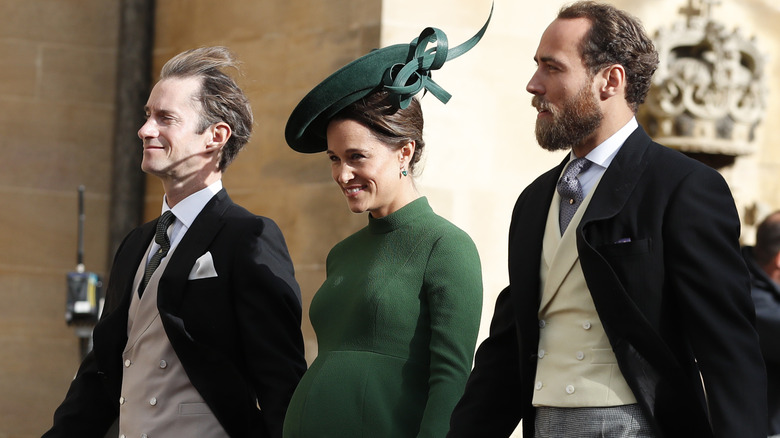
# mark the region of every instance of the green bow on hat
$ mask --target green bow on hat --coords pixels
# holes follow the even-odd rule
[[[289,117],[285,131],[285,138],[289,146],[298,152],[313,153],[327,150],[325,133],[329,120],[342,109],[375,91],[383,89],[389,92],[397,108],[406,108],[413,97],[421,91],[429,92],[445,105],[452,96],[432,79],[430,71],[440,69],[443,64],[467,52],[479,42],[488,27],[493,11],[491,6],[490,15],[481,29],[471,38],[457,47],[449,49],[446,35],[440,29],[428,27],[409,44],[398,44],[374,50],[341,68],[312,89],[299,103]]]

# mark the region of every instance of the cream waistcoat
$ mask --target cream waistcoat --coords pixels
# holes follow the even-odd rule
[[[581,267],[576,246],[576,229],[597,187],[598,181],[576,212],[564,235],[560,235],[558,219],[560,198],[556,191],[553,199],[546,223],[540,272],[541,284],[541,302],[538,314],[540,330],[538,358],[533,401],[534,406],[579,407],[612,406],[635,403],[636,399],[619,370],[615,356],[597,313]]]
[[[119,428],[120,438],[140,437],[144,438],[173,437],[227,438],[228,436],[199,393],[192,385],[165,332],[157,306],[157,294],[160,277],[174,251],[173,246],[151,277],[142,297],[138,297],[137,290],[144,275],[146,256],[137,271],[133,286],[133,295],[128,314],[128,342],[122,357],[124,366],[120,402],[120,419]]]

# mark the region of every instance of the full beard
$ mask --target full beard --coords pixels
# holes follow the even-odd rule
[[[544,149],[550,151],[567,150],[581,143],[598,128],[603,119],[603,114],[595,98],[590,92],[589,86],[585,85],[571,98],[564,103],[562,111],[555,109],[539,96],[533,96],[532,105],[538,109],[542,109],[550,112],[552,116],[551,120],[536,119],[535,132],[538,143]]]

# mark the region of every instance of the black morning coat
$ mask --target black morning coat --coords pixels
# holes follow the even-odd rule
[[[729,188],[719,172],[655,142],[639,127],[630,135],[603,176],[576,230],[577,249],[585,279],[621,370],[644,412],[651,420],[659,437],[767,437],[766,375],[754,323],[748,273],[739,251],[740,223]],[[479,348],[465,394],[453,412],[449,437],[507,437],[522,418],[523,436],[534,437],[534,409],[532,402],[539,334],[540,264],[545,224],[556,183],[568,157],[561,164],[538,178],[519,195],[513,214],[509,236],[509,286],[499,295],[489,336]]]
[[[230,437],[280,437],[285,412],[292,394],[306,367],[300,328],[302,311],[299,286],[294,278],[293,268],[282,233],[273,221],[250,213],[231,201],[224,188],[210,200],[194,221],[174,252],[159,282],[158,307],[165,331],[191,382],[203,397]],[[62,404],[55,412],[53,427],[43,437],[102,437],[118,416],[122,374],[122,354],[127,342],[128,313],[134,277],[153,237],[156,224],[155,220],[132,231],[124,240],[116,254],[106,292],[105,308],[94,332],[94,349],[84,360]],[[211,251],[218,277],[188,280],[188,276],[197,258]]]

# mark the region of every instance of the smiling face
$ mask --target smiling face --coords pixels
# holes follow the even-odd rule
[[[352,119],[332,120],[327,129],[328,158],[331,162],[333,178],[339,186],[346,197],[350,210],[355,213],[370,212],[373,217],[378,218],[386,216],[396,211],[417,197],[411,177],[401,175],[402,169],[408,169],[408,162],[414,151],[414,143],[410,143],[396,150],[375,138],[367,127]]]
[[[199,187],[209,183],[216,171],[220,143],[215,133],[223,124],[212,125],[201,133],[197,133],[201,116],[201,106],[195,97],[201,86],[201,79],[194,77],[179,78],[173,77],[162,80],[155,85],[145,107],[147,120],[139,130],[138,135],[143,141],[143,150],[142,171],[160,177],[166,187],[166,195],[168,186],[181,185]]]
[[[580,49],[581,42],[591,25],[588,19],[578,18],[576,19],[557,19],[547,28],[542,37],[534,59],[537,64],[537,69],[527,86],[527,91],[533,95],[532,104],[538,111],[536,126],[537,139],[542,147],[549,150],[558,150],[581,146],[587,143],[601,124],[603,116],[594,87],[593,76],[589,72],[583,62]]]

